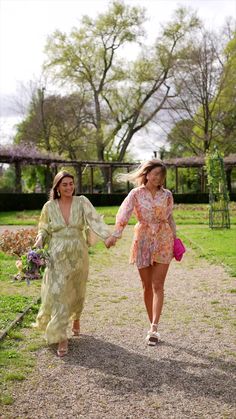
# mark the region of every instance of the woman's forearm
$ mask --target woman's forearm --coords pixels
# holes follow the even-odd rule
[[[173,215],[171,215],[168,220],[170,226],[173,233],[174,239],[176,236],[176,225],[174,220]]]

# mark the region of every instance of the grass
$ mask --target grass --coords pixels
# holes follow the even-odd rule
[[[209,204],[179,204],[174,206],[174,215],[177,225],[209,225]],[[229,207],[230,211],[231,224],[236,224],[236,202],[231,202]]]
[[[10,322],[11,322],[15,319],[17,315],[23,312],[26,307],[30,305],[33,301],[34,300],[32,298],[18,295],[7,295],[9,296],[0,295],[0,330],[2,330],[8,326]]]
[[[209,213],[209,204],[176,204],[174,210],[174,214],[177,225],[195,225],[199,224],[208,225]],[[0,213],[0,225],[37,225],[40,213],[39,209],[34,211],[26,210],[28,211],[10,212],[4,212]],[[115,224],[115,217],[117,212],[119,208],[118,206],[113,206],[111,207],[96,207],[97,211],[101,214],[104,215],[104,219],[107,224],[111,225]],[[231,201],[230,206],[231,224],[236,224],[236,203]],[[136,222],[135,217],[131,217],[129,224],[135,224]]]
[[[181,235],[186,243],[195,249],[200,257],[204,257],[209,261],[218,264],[222,264],[229,269],[230,274],[235,277],[236,275],[236,226],[231,226],[231,229],[217,230],[212,230],[205,226],[201,226],[197,225],[185,226],[181,225],[179,229]]]
[[[40,210],[27,210],[25,211],[17,211],[1,212],[0,215],[0,225],[23,225],[21,226],[28,225],[37,225],[40,213]]]
[[[0,281],[5,281],[9,282],[9,278],[12,278],[15,273],[16,275],[17,270],[15,264],[17,258],[13,256],[7,255],[2,252],[0,252]]]
[[[35,366],[36,360],[36,356],[35,352],[41,347],[44,346],[41,336],[37,333],[31,330],[31,338],[34,342],[34,344],[29,345],[27,334],[27,329],[35,319],[35,316],[38,310],[38,305],[34,305],[19,325],[13,328],[5,338],[5,339],[0,342],[0,405],[9,405],[14,402],[14,398],[11,393],[15,382],[19,382],[25,379]]]
[[[17,315],[23,312],[25,308],[31,304],[40,293],[41,281],[32,281],[30,286],[27,285],[25,281],[20,282],[12,280],[17,271],[15,264],[16,260],[16,257],[10,256],[0,252],[0,331],[2,331],[9,326],[11,322],[15,319]]]

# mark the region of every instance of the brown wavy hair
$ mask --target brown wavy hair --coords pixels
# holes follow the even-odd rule
[[[162,180],[161,178],[162,187],[164,183],[166,176],[166,167],[164,163],[160,160],[156,159],[152,159],[147,161],[143,163],[136,169],[129,173],[125,174],[120,174],[117,176],[117,180],[125,182],[125,181],[129,181],[137,186],[146,185],[147,181],[148,181],[147,176],[148,173],[152,170],[157,167],[161,167]]]
[[[49,198],[50,200],[54,200],[59,198],[60,197],[57,191],[57,189],[61,182],[63,178],[68,177],[72,179],[74,182],[74,176],[70,173],[66,171],[62,170],[64,171],[59,171],[54,178],[53,183],[53,185],[50,191]],[[74,196],[75,194],[75,188],[73,194]]]

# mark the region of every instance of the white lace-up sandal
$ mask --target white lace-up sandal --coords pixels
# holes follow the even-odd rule
[[[147,345],[152,346],[156,346],[157,344],[160,340],[160,334],[156,331],[150,331],[152,330],[148,331],[148,333],[146,337],[146,341]],[[157,328],[158,326],[157,324],[153,324],[152,322],[151,326],[153,326]]]

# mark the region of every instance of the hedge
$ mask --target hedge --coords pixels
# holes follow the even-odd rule
[[[11,211],[30,210],[41,209],[44,204],[48,199],[46,194],[36,193],[29,193],[25,194],[17,193],[0,193],[0,211]],[[119,206],[127,194],[120,194],[84,194],[92,203],[95,206]],[[205,203],[209,203],[209,197],[207,193],[197,193],[193,194],[173,194],[175,203],[198,204]],[[231,201],[236,201],[236,192],[230,195]]]

